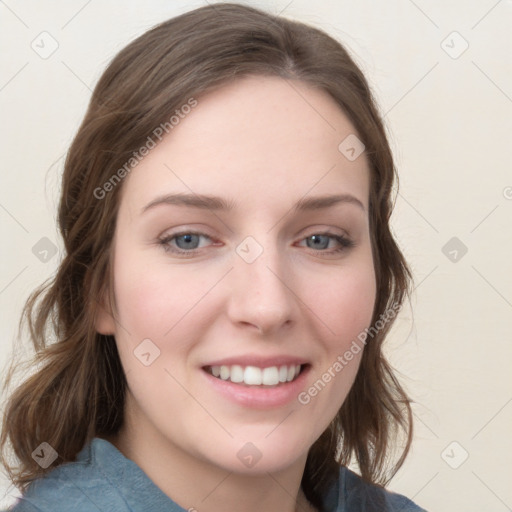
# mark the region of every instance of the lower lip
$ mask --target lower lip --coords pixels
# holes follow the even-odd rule
[[[311,368],[308,364],[302,371],[296,379],[290,382],[282,383],[274,387],[253,387],[241,384],[233,383],[227,380],[223,380],[215,377],[203,369],[200,370],[213,388],[225,397],[238,404],[246,407],[264,409],[283,406],[295,400],[304,387],[307,374]]]

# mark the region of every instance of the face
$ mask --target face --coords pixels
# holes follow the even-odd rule
[[[126,403],[127,418],[146,447],[173,452],[234,472],[273,472],[304,460],[309,449],[335,416],[355,379],[361,356],[352,343],[371,322],[376,290],[368,220],[369,170],[364,153],[351,162],[337,148],[356,129],[327,94],[296,81],[291,84],[279,78],[247,77],[197,99],[199,104],[133,170],[124,181],[114,240],[115,321],[105,312],[98,317],[97,331],[114,334],[128,384]],[[351,350],[350,360],[342,356]]]

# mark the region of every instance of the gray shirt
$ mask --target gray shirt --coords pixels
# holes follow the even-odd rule
[[[95,438],[82,449],[75,461],[58,466],[45,476],[31,483],[23,497],[10,509],[14,512],[189,512],[179,506],[156,486],[137,464],[127,458],[111,443],[99,438]],[[324,504],[322,512],[426,512],[404,497],[365,482],[357,475],[344,467],[340,467],[339,478],[324,496]]]

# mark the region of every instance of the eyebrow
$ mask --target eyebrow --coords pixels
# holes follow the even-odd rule
[[[219,196],[179,193],[175,194],[167,194],[156,198],[149,203],[142,209],[142,213],[161,205],[173,205],[191,207],[219,211],[231,211],[237,204],[233,201],[227,201]],[[341,194],[337,195],[331,195],[302,198],[294,205],[293,210],[297,212],[317,210],[328,208],[341,203],[353,204],[366,211],[362,202],[357,198],[350,194]]]

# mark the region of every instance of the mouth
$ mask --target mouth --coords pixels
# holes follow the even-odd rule
[[[243,386],[261,388],[275,388],[294,381],[306,370],[309,364],[286,365],[262,367],[246,365],[246,366],[233,364],[235,365],[216,365],[202,367],[205,372],[220,380],[226,381]]]

